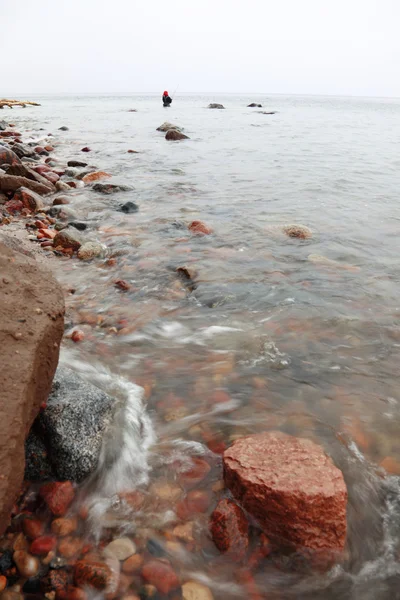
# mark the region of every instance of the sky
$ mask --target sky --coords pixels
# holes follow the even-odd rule
[[[400,97],[400,37],[399,32],[400,0],[67,0],[0,0],[0,98],[18,94],[73,93],[131,93],[172,91],[179,85],[179,92],[197,93],[328,94],[339,95]]]

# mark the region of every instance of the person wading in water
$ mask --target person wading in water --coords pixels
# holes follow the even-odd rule
[[[168,93],[168,91],[164,91],[162,98],[164,108],[165,107],[169,107],[172,102],[172,100]]]

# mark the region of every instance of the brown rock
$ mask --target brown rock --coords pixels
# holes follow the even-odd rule
[[[250,514],[257,519],[262,528],[274,541],[298,549],[326,550],[339,551],[343,550],[346,538],[346,515],[347,491],[343,476],[320,446],[309,440],[294,437],[278,432],[268,432],[254,435],[239,439],[225,452],[223,457],[225,482],[235,497]]]
[[[1,575],[0,578],[0,592],[2,592],[5,588],[7,584],[7,580],[5,576]]]
[[[169,129],[166,134],[165,139],[169,141],[176,141],[186,139],[190,139],[190,138],[181,132],[175,129]]]
[[[88,173],[90,174],[85,175],[82,179],[84,183],[91,183],[99,180],[102,179],[111,177],[111,175],[107,173],[102,171],[97,171],[99,172]]]
[[[35,181],[45,186],[50,188],[55,189],[50,182],[37,171],[37,168],[34,169],[30,168],[23,164],[19,164],[11,166],[7,169],[7,175],[10,175],[24,177],[31,180],[31,181]]]
[[[25,177],[22,177],[5,174],[6,175],[0,175],[0,191],[7,192],[13,191],[13,192],[17,191],[20,187],[26,188],[36,193],[44,196],[49,194],[54,191],[54,187],[49,185],[49,186],[31,180]]]
[[[312,237],[312,233],[310,229],[306,226],[293,224],[294,225],[288,225],[284,227],[283,228],[284,233],[290,237],[302,239],[308,239]]]
[[[168,594],[179,586],[179,580],[168,561],[154,559],[145,564],[142,570],[142,575],[145,580],[156,587],[158,591],[164,594]]]
[[[198,235],[208,235],[212,233],[212,229],[206,225],[206,224],[201,221],[193,221],[188,227],[191,232]]]
[[[123,291],[128,291],[131,287],[129,283],[128,283],[124,280],[117,280],[114,285]]]
[[[140,569],[142,565],[144,560],[142,556],[138,554],[134,554],[124,561],[122,565],[122,569],[123,573],[128,574],[132,574],[136,572]]]
[[[56,516],[64,516],[72,502],[74,498],[75,494],[73,486],[70,481],[66,481],[62,482],[52,482],[42,485],[39,491],[40,495],[46,503],[52,513]]]
[[[65,558],[69,559],[77,555],[81,550],[83,545],[83,541],[79,538],[75,538],[71,536],[68,536],[60,541],[58,548],[59,555]]]
[[[0,286],[0,347],[4,349],[1,358],[0,390],[0,534],[5,530],[10,510],[20,491],[24,472],[24,445],[25,439],[42,403],[47,399],[58,360],[59,346],[63,333],[64,302],[62,289],[47,270],[38,267],[34,260],[0,243],[0,272],[9,284]],[[15,335],[20,333],[23,338],[23,342]]]
[[[44,205],[42,197],[36,193],[24,187],[21,187],[15,192],[13,200],[22,202],[23,206],[32,212],[37,212],[43,209]]]
[[[189,581],[182,585],[182,596],[183,600],[213,600],[213,596],[209,588],[202,584],[198,582],[194,581]]]
[[[61,205],[65,205],[70,204],[70,200],[68,198],[64,197],[60,196],[62,197],[58,197],[53,200],[53,206]]]
[[[22,550],[16,551],[13,555],[13,559],[17,567],[19,574],[23,577],[27,578],[36,576],[39,571],[40,565],[39,559],[33,556]]]
[[[80,150],[83,152],[89,152],[92,150],[88,147],[85,147]]]
[[[46,555],[55,548],[57,544],[57,540],[55,536],[49,535],[45,535],[35,539],[32,543],[30,547],[30,552],[34,555]]]
[[[220,501],[211,516],[210,523],[210,529],[214,542],[219,550],[224,553],[228,553],[235,561],[241,561],[246,554],[249,542],[248,531],[248,524],[247,519],[242,509],[231,500],[225,498]]]
[[[68,228],[58,232],[54,239],[54,247],[60,246],[63,248],[70,248],[75,251],[75,250],[79,250],[82,244],[81,237],[78,233],[76,229]]]
[[[34,539],[43,535],[45,524],[37,518],[29,517],[24,519],[22,527],[25,534],[28,538]]]
[[[22,163],[21,162],[18,156],[11,150],[5,147],[1,146],[0,147],[0,165],[5,164],[13,165],[18,164]]]
[[[85,591],[79,588],[72,586],[67,586],[66,590],[57,590],[56,596],[56,600],[87,600],[88,596]]]
[[[69,535],[75,532],[78,526],[78,520],[75,516],[71,518],[59,518],[54,520],[51,525],[51,529],[52,533],[60,537],[64,537]]]
[[[88,586],[100,590],[104,590],[109,584],[112,578],[112,574],[110,568],[105,563],[93,561],[83,560],[76,563],[74,571],[74,581],[78,587],[84,587]]]

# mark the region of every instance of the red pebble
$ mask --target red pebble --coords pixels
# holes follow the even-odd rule
[[[45,150],[49,152],[50,152],[54,151],[54,147],[50,145],[48,145],[44,147]]]
[[[35,152],[40,154],[40,153],[44,151],[44,148],[40,146],[38,146],[34,148],[34,150]]]
[[[115,282],[115,286],[124,291],[128,291],[130,288],[131,287],[129,283],[128,283],[124,280],[118,280]]]
[[[185,520],[195,513],[205,513],[208,509],[211,501],[211,497],[209,492],[205,490],[193,490],[188,493],[186,498],[182,501],[178,503],[176,510],[178,516],[183,520]]]
[[[249,542],[248,533],[248,521],[242,509],[231,500],[225,498],[220,501],[211,516],[210,521],[210,530],[215,544],[221,552],[229,554],[233,560],[240,561],[245,557],[248,547]]]
[[[48,535],[44,535],[35,539],[30,546],[30,550],[31,554],[36,555],[46,555],[55,548],[57,544],[57,540],[55,536]]]
[[[41,496],[48,506],[51,512],[56,516],[63,516],[65,515],[75,496],[75,492],[71,481],[65,481],[63,482],[52,482],[42,485],[39,492]]]
[[[12,214],[14,214],[23,210],[24,206],[22,202],[18,200],[13,199],[5,203],[4,205],[8,212]]]
[[[92,150],[88,147],[85,147],[80,150],[83,152],[89,152]]]
[[[142,570],[142,575],[145,580],[156,587],[158,591],[164,594],[168,594],[173,590],[179,587],[180,583],[176,574],[173,570],[169,562],[155,559],[156,560],[151,560],[146,564],[144,566]]]
[[[71,337],[72,341],[73,341],[76,343],[83,341],[85,336],[84,337],[84,333],[80,330],[76,330],[72,333]]]
[[[28,517],[24,519],[22,527],[24,534],[28,537],[32,539],[38,538],[43,535],[44,529],[44,523],[38,519]]]
[[[213,230],[204,223],[201,221],[193,221],[188,227],[191,232],[198,235],[207,235],[211,234]]]
[[[47,180],[54,184],[61,178],[55,173],[51,171],[47,171],[49,172],[44,172],[43,175]]]
[[[51,240],[52,239],[54,238],[57,233],[56,231],[47,229],[48,228],[44,228],[39,230],[39,233],[41,233],[43,237],[44,237]]]
[[[46,165],[39,165],[35,167],[32,168],[39,174],[42,174],[46,172],[50,171],[50,167],[49,167]]]
[[[180,475],[181,479],[188,484],[194,485],[198,483],[204,479],[208,474],[211,468],[209,464],[204,460],[200,458],[192,458],[193,466],[189,469],[184,472]]]

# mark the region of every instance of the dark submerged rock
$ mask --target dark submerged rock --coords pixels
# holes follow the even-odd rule
[[[139,207],[135,202],[129,201],[124,204],[120,206],[119,211],[123,212],[126,214],[134,213],[138,211],[139,209]]]
[[[260,108],[263,106],[260,104],[256,103],[252,103],[247,106],[253,108],[255,107]]]
[[[97,464],[103,435],[112,416],[115,400],[100,389],[86,381],[70,369],[59,365],[56,374],[46,408],[41,413],[35,422],[35,427],[32,434],[40,439],[47,450],[47,457],[46,461],[49,467],[48,472],[54,472],[58,479],[80,482],[93,472]],[[27,443],[26,452],[27,468],[31,474],[37,473],[37,465],[33,465],[33,456]],[[28,441],[32,445],[32,435]]]
[[[225,108],[222,104],[214,103],[210,103],[208,107],[210,109],[225,109]]]
[[[132,191],[133,188],[129,186],[124,185],[120,185],[108,183],[96,183],[92,188],[94,191],[105,194],[111,194],[116,193],[122,191]]]
[[[61,131],[67,131],[70,129],[66,126],[62,126],[58,129]]]
[[[71,160],[67,162],[67,166],[70,167],[86,167],[88,163],[81,161],[75,160]]]

